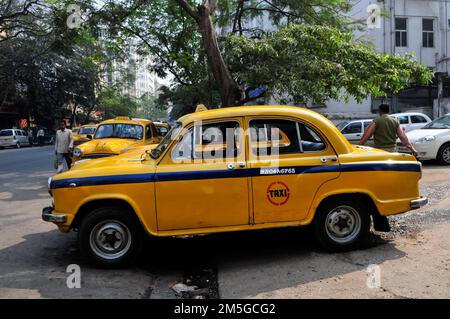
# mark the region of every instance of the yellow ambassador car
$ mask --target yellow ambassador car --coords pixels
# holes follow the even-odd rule
[[[85,142],[87,142],[91,140],[95,133],[95,132],[97,125],[93,124],[88,124],[90,125],[84,125],[80,127],[72,129],[74,144],[74,146],[77,146]]]
[[[128,117],[116,117],[115,119],[107,120],[102,122],[98,125],[92,140],[76,147],[73,152],[73,161],[75,162],[83,159],[93,159],[117,155],[134,147],[138,147],[150,144],[156,144],[160,142],[161,138],[152,122],[145,119],[132,119]]]
[[[78,163],[69,171],[56,175],[48,180],[54,205],[43,209],[42,219],[56,224],[61,231],[77,230],[82,253],[92,262],[103,267],[115,267],[128,265],[139,255],[145,235],[158,236],[178,236],[290,226],[312,225],[316,239],[326,250],[345,251],[363,246],[367,242],[372,219],[376,230],[390,231],[386,216],[403,213],[426,204],[428,199],[420,197],[418,184],[421,177],[421,164],[411,155],[387,152],[368,147],[352,146],[329,120],[317,113],[300,107],[276,106],[245,106],[196,112],[182,117],[155,149],[139,152],[129,152],[113,157]]]

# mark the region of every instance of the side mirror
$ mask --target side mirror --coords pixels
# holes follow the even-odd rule
[[[92,135],[88,134],[86,137],[91,140],[92,139]]]
[[[160,157],[161,153],[161,151],[157,149],[154,149],[149,152],[150,157],[153,157],[151,158],[156,159]],[[148,154],[148,151],[147,152]]]

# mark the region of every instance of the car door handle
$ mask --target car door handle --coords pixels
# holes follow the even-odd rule
[[[329,161],[335,162],[337,161],[337,157],[336,156],[333,156],[329,157],[321,157],[320,159],[321,163],[325,163],[324,164],[328,162]]]
[[[238,162],[240,163],[235,164],[237,163],[229,163],[227,164],[227,168],[230,170],[232,170],[238,167],[240,168],[244,168],[245,167],[245,163],[243,162]]]

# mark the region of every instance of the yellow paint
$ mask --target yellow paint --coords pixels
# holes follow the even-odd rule
[[[148,179],[137,183],[119,183],[56,188],[52,190],[55,204],[55,213],[65,214],[69,217],[67,223],[57,226],[63,231],[68,231],[75,216],[82,205],[95,200],[124,200],[131,206],[147,232],[157,236],[169,236],[304,225],[310,224],[321,201],[332,195],[361,193],[370,196],[381,215],[399,214],[410,210],[410,201],[420,197],[418,183],[422,173],[415,171],[390,171],[386,170],[344,171],[334,168],[352,164],[366,164],[370,166],[380,164],[408,164],[419,165],[414,157],[406,154],[390,153],[372,148],[352,146],[332,123],[318,113],[299,107],[275,106],[247,106],[211,110],[193,113],[179,119],[181,130],[158,159],[152,159],[147,152],[156,146],[142,146],[117,156],[79,162],[71,170],[54,176],[54,182],[92,177],[99,179],[111,176],[120,181],[121,175],[134,176],[145,173]],[[271,167],[266,158],[250,157],[249,136],[245,134],[250,120],[260,118],[288,119],[306,124],[318,133],[327,146],[324,150],[316,152],[280,155],[278,169],[288,169],[294,167],[319,168],[321,172],[267,175],[255,173]],[[192,127],[194,122],[213,123],[227,120],[238,122],[241,129],[238,147],[241,151],[235,160],[229,159],[235,164],[233,172],[238,175],[231,177],[221,177],[221,172],[229,172],[229,161],[220,162],[208,160],[198,163],[194,160],[181,163],[171,156],[172,151],[183,135]],[[270,191],[285,195],[289,193],[288,199],[268,198]],[[165,176],[171,176],[172,180],[164,180]],[[81,146],[98,142],[94,140]],[[223,144],[212,147],[223,148]],[[239,175],[248,171],[254,173]],[[281,141],[289,142],[282,136]],[[157,180],[152,179],[156,172]]]
[[[116,155],[127,151],[133,148],[149,145],[158,144],[162,137],[156,134],[152,134],[152,130],[147,132],[146,128],[154,125],[151,121],[143,119],[131,119],[127,117],[117,117],[117,118],[101,122],[97,127],[97,131],[100,126],[107,124],[117,124],[115,123],[138,125],[142,126],[143,132],[143,138],[139,140],[129,138],[96,138],[95,134],[93,139],[76,147],[81,151],[82,156],[73,156],[73,162],[99,154],[98,156],[103,156]]]
[[[95,128],[98,126],[96,125],[88,124],[90,125],[84,125],[80,127],[75,128],[72,130],[73,134],[74,146],[77,146],[83,143],[87,142],[91,140],[92,139],[88,138],[88,135],[94,136],[95,132],[91,134],[85,134],[81,133],[84,128]]]

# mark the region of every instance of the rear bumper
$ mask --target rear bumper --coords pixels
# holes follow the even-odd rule
[[[417,209],[421,207],[426,205],[428,202],[428,201],[427,197],[420,197],[422,198],[412,200],[410,201],[410,205],[411,209]]]
[[[67,220],[67,215],[63,214],[53,214],[53,208],[52,206],[48,206],[48,207],[43,208],[42,213],[42,220],[49,222],[52,222],[56,224],[62,224],[66,222]]]

